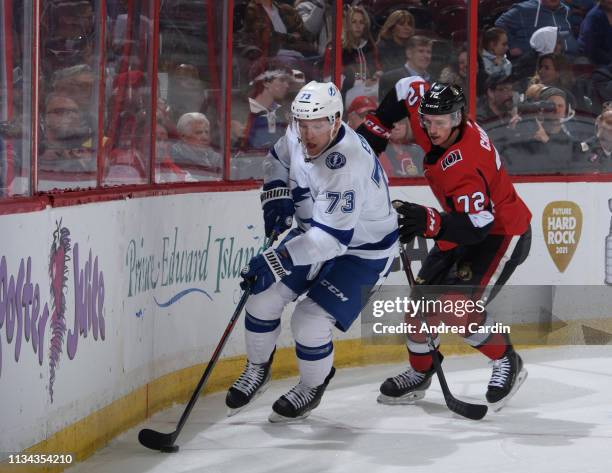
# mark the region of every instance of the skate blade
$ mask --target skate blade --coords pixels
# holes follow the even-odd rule
[[[302,420],[307,418],[311,414],[312,410],[311,410],[298,417],[286,417],[279,414],[273,411],[269,416],[267,420],[271,423],[280,424],[288,424],[300,422]]]
[[[499,401],[495,403],[489,403],[489,407],[495,412],[499,412],[513,396],[527,378],[528,374],[527,370],[523,368],[519,373],[516,381],[514,385],[509,394]]]
[[[425,397],[425,391],[414,391],[406,394],[402,396],[396,397],[388,396],[383,394],[379,394],[377,398],[377,402],[381,404],[390,405],[408,405],[413,404],[417,401]]]
[[[237,414],[253,404],[253,402],[267,390],[270,384],[270,378],[260,388],[250,401],[250,402],[241,407],[237,408],[228,408],[226,414],[227,417],[231,417]]]

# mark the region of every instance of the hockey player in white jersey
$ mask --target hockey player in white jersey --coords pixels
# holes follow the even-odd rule
[[[227,393],[226,402],[231,415],[245,406],[264,390],[270,379],[270,371],[284,307],[302,295],[306,295],[296,305],[291,321],[300,376],[300,382],[275,402],[269,420],[275,422],[306,418],[319,404],[324,391],[334,374],[332,332],[334,326],[343,331],[347,331],[365,304],[369,294],[383,282],[398,251],[397,216],[390,202],[387,177],[367,141],[342,122],[343,105],[340,93],[334,84],[311,81],[300,90],[292,104],[292,125],[271,149],[264,163],[264,185],[261,197],[267,236],[289,230],[295,217],[296,225],[278,246],[252,258],[243,274],[244,281],[251,285],[252,294],[247,303],[245,321],[247,364],[244,371]]]

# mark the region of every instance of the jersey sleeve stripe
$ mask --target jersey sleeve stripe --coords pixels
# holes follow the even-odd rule
[[[378,242],[368,243],[354,247],[349,247],[350,250],[384,250],[389,248],[394,245],[398,238],[399,233],[398,230],[394,230],[394,231],[388,234],[382,239]]]
[[[354,232],[354,228],[349,230],[341,230],[330,227],[314,220],[313,220],[311,225],[314,227],[317,227],[329,234],[338,240],[343,246],[348,246],[353,236]]]
[[[273,157],[287,169],[289,169],[289,165],[288,167],[282,160],[281,161],[274,147],[271,147],[269,151],[269,152],[272,156]]]

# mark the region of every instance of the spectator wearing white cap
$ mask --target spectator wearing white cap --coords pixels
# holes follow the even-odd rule
[[[529,50],[529,41],[532,35],[537,29],[547,26],[557,26],[561,32],[569,32],[567,36],[563,38],[565,50],[570,54],[578,54],[578,45],[571,33],[571,26],[568,19],[569,13],[569,7],[559,0],[527,0],[515,4],[495,21],[495,25],[505,30],[508,35],[510,51],[510,58],[517,58]]]
[[[517,86],[518,90],[525,90],[529,79],[533,75],[537,68],[538,58],[541,56],[551,54],[561,54],[564,49],[562,37],[568,33],[563,33],[559,34],[559,29],[555,26],[548,26],[537,29],[532,35],[529,41],[530,48],[519,58],[515,62],[512,69],[512,76],[517,82]]]

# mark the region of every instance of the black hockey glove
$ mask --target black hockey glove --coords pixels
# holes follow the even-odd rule
[[[269,249],[251,259],[246,267],[242,269],[241,274],[243,280],[240,286],[245,290],[250,286],[252,294],[257,294],[265,290],[286,276],[290,275],[294,265],[288,253],[285,249],[276,249],[269,248]]]
[[[392,203],[398,214],[398,221],[400,238],[400,242],[405,244],[410,242],[417,236],[422,236],[426,238],[435,238],[439,233],[441,228],[442,218],[439,212],[434,208],[422,206],[417,204],[396,200]]]
[[[264,217],[265,233],[266,237],[270,237],[273,231],[281,234],[292,226],[295,209],[291,191],[282,181],[275,181],[264,185],[261,195],[261,199]]]

